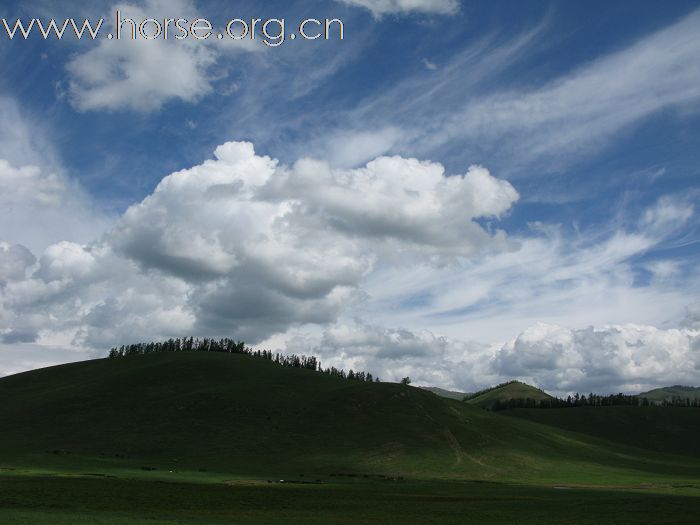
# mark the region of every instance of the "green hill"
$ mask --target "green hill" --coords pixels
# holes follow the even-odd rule
[[[684,399],[688,398],[692,400],[700,398],[700,387],[696,387],[676,385],[673,386],[654,389],[640,394],[637,396],[641,398],[646,398],[652,401],[671,401],[675,398],[680,398]]]
[[[232,476],[326,478],[338,475],[490,480],[547,483],[608,483],[690,479],[700,479],[700,459],[695,449],[672,450],[676,456],[659,449],[650,459],[648,449],[595,433],[583,434],[579,430],[479,409],[487,395],[547,395],[529,386],[515,383],[476,396],[477,406],[442,398],[424,390],[398,384],[351,381],[308,370],[278,366],[267,360],[236,354],[176,352],[89,361],[43,369],[0,379],[0,469],[88,473],[96,475],[158,475],[226,479]],[[695,429],[700,411],[685,411],[686,420],[674,420],[680,429]],[[644,422],[645,432],[656,432],[654,419]],[[564,410],[540,410],[554,415]],[[605,418],[595,424],[607,425]]]
[[[449,399],[457,400],[461,400],[468,394],[463,392],[447,390],[437,387],[418,387],[424,390],[431,392],[441,397]]]
[[[537,401],[551,399],[553,397],[540,389],[518,381],[512,381],[465,396],[465,403],[487,409],[491,408],[499,401],[505,401],[513,399],[531,399]]]

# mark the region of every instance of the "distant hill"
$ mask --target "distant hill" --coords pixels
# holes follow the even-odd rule
[[[522,382],[516,381],[512,381],[468,395],[465,399],[466,403],[472,405],[488,409],[492,408],[497,401],[506,401],[512,399],[531,399],[537,401],[551,399],[553,397],[542,390]]]
[[[452,399],[460,401],[469,394],[463,392],[446,390],[438,387],[418,387],[424,390],[431,392],[437,395],[448,399]]]
[[[653,482],[682,478],[700,479],[700,452],[697,447],[669,448],[684,457],[672,456],[649,435],[665,440],[695,435],[700,422],[700,410],[653,407],[599,407],[589,430],[583,434],[574,420],[579,409],[544,409],[533,412],[532,420],[480,409],[496,398],[548,396],[544,392],[522,383],[510,383],[480,393],[465,403],[443,398],[421,389],[399,384],[353,381],[305,369],[280,366],[268,360],[243,355],[208,352],[166,352],[68,364],[0,378],[0,469],[7,471],[67,472],[138,477],[154,470],[160,473],[218,473],[228,479],[243,476],[263,476],[275,479],[344,476],[394,476],[502,481],[604,483],[619,479]],[[621,413],[644,441],[630,436],[629,442],[605,435],[612,420],[619,421]],[[659,410],[664,417],[650,417]]]
[[[674,398],[679,397],[683,399],[689,398],[690,400],[700,398],[700,387],[696,387],[677,385],[673,386],[654,389],[640,394],[637,396],[641,398],[646,398],[652,401],[670,401]]]

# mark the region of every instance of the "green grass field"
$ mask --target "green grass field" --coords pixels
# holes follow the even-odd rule
[[[175,353],[91,361],[45,369],[0,379],[0,523],[380,523],[696,523],[700,512],[700,457],[692,439],[700,428],[700,410],[651,407],[600,407],[593,409],[550,409],[491,412],[419,389],[396,384],[347,381],[306,370],[286,368],[249,356],[211,353]]]
[[[240,481],[235,484],[199,484],[110,479],[32,478],[0,478],[0,520],[4,523],[60,524],[129,523],[159,524],[231,523],[243,525],[371,524],[384,525],[426,524],[451,525],[491,523],[496,524],[646,524],[650,523],[696,524],[700,511],[700,498],[686,495],[661,494],[647,491],[554,488],[454,481],[344,481],[318,485],[287,485]]]

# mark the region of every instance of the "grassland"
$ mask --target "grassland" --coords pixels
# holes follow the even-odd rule
[[[692,458],[700,456],[700,451],[694,437],[700,435],[700,410],[693,408],[667,407],[637,407],[611,406],[609,407],[589,407],[550,409],[520,409],[504,411],[504,415],[542,424],[548,427],[577,433],[582,438],[591,437],[648,452],[654,455],[660,453]]]
[[[0,379],[0,523],[510,523],[649,523],[689,523],[700,514],[700,457],[690,439],[700,428],[700,410],[651,407],[598,407],[589,417],[585,409],[554,409],[495,413],[404,385],[347,381],[306,370],[286,368],[249,356],[208,353],[176,353],[92,361],[40,370]],[[574,416],[580,410],[587,417],[582,424]]]
[[[0,519],[3,523],[32,524],[177,524],[302,525],[369,524],[386,525],[427,524],[442,525],[487,524],[604,524],[632,525],[653,523],[696,524],[700,509],[700,498],[696,497],[627,490],[572,489],[451,481],[406,481],[402,482],[356,481],[337,482],[321,485],[286,485],[249,482],[232,485],[223,484],[157,483],[142,480],[46,478],[0,479]]]

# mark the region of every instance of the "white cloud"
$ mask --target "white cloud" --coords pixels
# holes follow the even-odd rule
[[[61,180],[55,173],[45,174],[37,166],[27,166],[16,169],[5,160],[0,159],[0,187],[3,191],[0,195],[0,205],[6,207],[15,206],[19,201],[24,205],[29,204],[39,206],[53,207],[62,204],[62,200],[66,193],[65,181]]]
[[[365,130],[352,132],[348,131],[336,134],[323,140],[322,148],[325,153],[323,158],[328,158],[331,165],[344,168],[356,167],[372,159],[385,154],[393,148],[401,136],[401,132],[398,128],[389,127],[374,131]]]
[[[422,62],[426,69],[430,71],[434,71],[438,70],[438,68],[437,64],[433,62],[426,58],[422,58]]]
[[[355,321],[346,323],[341,322],[328,328],[321,335],[293,334],[284,345],[284,351],[300,354],[312,354],[319,357],[323,367],[333,366],[347,370],[366,371],[388,381],[396,381],[408,375],[416,385],[438,385],[448,388],[476,389],[492,381],[498,382],[500,376],[492,371],[493,349],[487,345],[475,342],[469,342],[437,336],[428,330],[416,331],[386,328]]]
[[[217,148],[214,159],[164,178],[152,195],[127,210],[116,226],[99,241],[87,245],[61,241],[46,248],[33,272],[21,272],[14,261],[8,275],[14,277],[0,291],[0,299],[6,310],[2,327],[6,340],[50,340],[50,334],[72,332],[75,346],[102,347],[138,338],[144,339],[175,335],[232,335],[254,342],[299,325],[332,323],[349,308],[363,300],[362,282],[376,264],[405,264],[409,260],[439,262],[508,247],[504,232],[484,230],[474,219],[504,215],[519,196],[508,182],[493,178],[484,168],[473,167],[464,175],[447,177],[439,164],[397,157],[376,159],[363,168],[351,170],[332,169],[325,163],[304,158],[289,168],[268,157],[256,155],[250,143],[228,143]]]
[[[649,263],[644,267],[652,274],[654,279],[661,280],[673,278],[678,275],[681,270],[681,265],[679,262],[671,260],[660,260]]]
[[[127,211],[112,236],[114,245],[146,267],[153,267],[178,275],[213,278],[226,276],[237,269],[251,264],[259,275],[287,292],[303,295],[326,292],[338,283],[354,285],[369,268],[378,253],[387,249],[436,257],[468,254],[504,243],[504,233],[489,234],[472,219],[480,217],[497,217],[507,212],[519,196],[509,183],[492,177],[485,168],[473,167],[463,176],[446,177],[442,165],[397,157],[376,159],[363,168],[352,170],[333,170],[324,162],[304,158],[288,169],[267,157],[256,156],[249,143],[229,143],[216,149],[216,159],[194,168],[176,173],[163,180],[152,196]]]
[[[195,102],[213,90],[206,69],[216,61],[209,48],[159,42],[131,42],[121,41],[100,43],[97,47],[73,59],[66,67],[71,76],[70,87],[71,99],[76,108],[82,111],[103,109],[112,110],[132,110],[145,112],[158,109],[167,101],[177,99],[187,102]]]
[[[667,383],[698,382],[698,336],[690,309],[683,329],[661,329],[650,326],[680,314],[697,281],[681,266],[645,286],[636,285],[630,260],[664,243],[692,218],[695,209],[685,200],[662,197],[624,231],[619,227],[571,238],[555,227],[536,224],[528,235],[509,239],[490,223],[507,213],[519,196],[510,184],[475,166],[462,175],[447,177],[440,164],[396,157],[381,157],[357,169],[338,169],[318,160],[302,159],[290,167],[255,153],[250,143],[227,143],[216,149],[214,159],[165,177],[152,194],[126,211],[113,229],[93,243],[59,242],[48,247],[37,260],[23,247],[0,244],[0,338],[15,351],[24,343],[36,357],[39,346],[69,348],[83,356],[125,342],[186,335],[231,335],[255,343],[273,337],[286,350],[318,354],[324,364],[371,371],[388,380],[410,375],[416,383],[471,390],[517,376],[557,393],[572,391],[635,391]],[[56,185],[51,177],[44,183],[40,171],[5,168],[14,181],[29,177],[52,198],[39,197],[42,206],[51,206]],[[28,203],[32,197],[18,193],[15,198]],[[596,328],[570,329],[587,323]],[[423,329],[385,328],[406,325]]]
[[[186,102],[195,102],[211,92],[217,76],[211,73],[210,68],[231,51],[262,49],[251,41],[218,40],[214,37],[203,41],[190,38],[178,41],[172,38],[166,41],[162,38],[146,41],[142,39],[130,40],[131,25],[123,25],[122,40],[102,40],[90,50],[74,57],[66,66],[70,77],[69,88],[72,104],[81,111],[98,110],[128,110],[147,112],[159,109],[168,101],[179,100]],[[167,1],[159,0],[148,0],[141,6],[126,4],[116,4],[109,13],[120,11],[123,19],[128,18],[138,22],[147,19],[184,18],[192,22],[198,18],[196,5],[188,0]]]
[[[24,341],[54,347],[58,346],[84,352],[93,349],[103,350],[119,341],[129,341],[189,334],[193,331],[192,315],[185,307],[190,286],[179,279],[156,273],[142,273],[134,263],[117,256],[105,244],[82,245],[63,242],[49,247],[26,278],[9,281],[0,288],[0,303],[3,309],[0,318],[0,332],[5,343]]]
[[[682,226],[688,222],[694,214],[694,207],[692,203],[683,201],[667,196],[663,196],[657,200],[656,204],[646,210],[641,220],[641,226],[645,231],[655,233],[676,229]]]
[[[695,384],[700,382],[700,331],[678,329],[662,330],[654,327],[634,325],[591,327],[583,329],[569,329],[558,326],[538,324],[529,328],[504,346],[499,352],[494,363],[496,370],[504,377],[516,377],[525,379],[556,392],[620,391],[635,392],[671,384]]]
[[[565,326],[575,326],[638,323],[658,326],[677,325],[686,306],[700,290],[697,271],[690,261],[679,260],[673,269],[650,281],[639,273],[641,260],[665,249],[680,234],[688,219],[687,214],[679,212],[675,221],[655,222],[653,228],[644,220],[629,219],[627,228],[614,224],[582,231],[569,232],[562,226],[533,224],[528,231],[509,236],[511,249],[493,253],[483,253],[457,265],[446,265],[438,268],[417,264],[407,267],[378,267],[368,278],[364,288],[368,295],[361,314],[379,325],[422,327],[453,338],[468,338],[488,342],[501,341],[513,337],[538,321]],[[682,199],[670,200],[663,197],[661,207],[672,204],[680,210],[688,210],[688,204]],[[659,203],[651,206],[651,210],[659,209]],[[643,209],[640,216],[650,216]]]
[[[21,245],[10,245],[0,241],[0,285],[1,285],[11,280],[15,281],[24,279],[29,268],[35,264],[36,260],[32,253],[25,247]]]
[[[396,381],[408,375],[417,385],[433,385],[465,391],[473,391],[508,380],[521,379],[557,395],[577,392],[616,393],[620,391],[634,393],[670,384],[697,384],[700,380],[700,332],[696,330],[674,329],[664,330],[649,326],[632,325],[606,326],[572,329],[537,322],[503,345],[488,345],[451,338],[439,337],[428,331],[413,332],[401,329],[390,329],[353,322],[330,327],[319,336],[296,335],[290,338],[285,347],[288,352],[319,355],[323,365],[371,372],[386,380]]]
[[[40,267],[37,273],[44,281],[49,282],[62,279],[80,279],[86,277],[94,270],[97,263],[96,257],[83,247],[74,243],[62,241],[47,248],[40,260]]]
[[[458,0],[338,0],[346,4],[365,8],[371,11],[374,16],[378,17],[389,14],[412,13],[427,13],[445,15],[458,13],[460,6]]]

